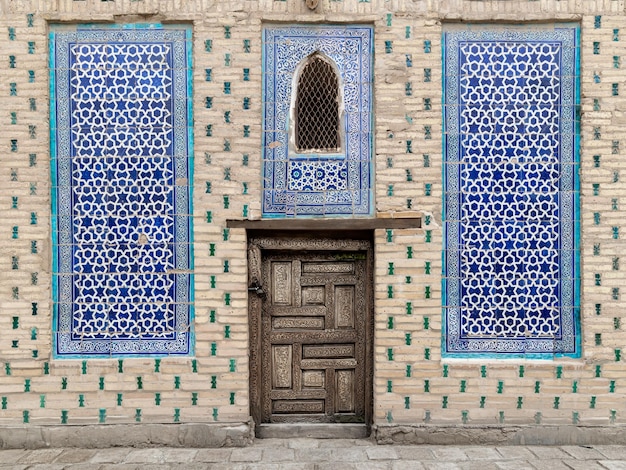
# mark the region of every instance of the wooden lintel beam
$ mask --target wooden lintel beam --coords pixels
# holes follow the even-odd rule
[[[410,218],[383,218],[361,219],[274,219],[252,220],[237,220],[231,219],[227,221],[227,228],[242,228],[250,230],[330,230],[334,231],[353,230],[396,229],[421,228],[422,217],[412,217]]]

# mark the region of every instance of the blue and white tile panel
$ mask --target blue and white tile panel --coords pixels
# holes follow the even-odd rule
[[[190,354],[193,348],[192,331],[191,168],[192,129],[191,112],[191,29],[182,26],[132,25],[127,27],[69,26],[52,27],[50,35],[52,175],[53,185],[54,347],[56,357]]]
[[[482,355],[540,357],[580,354],[579,297],[579,212],[577,107],[579,103],[579,26],[570,24],[522,27],[473,25],[449,26],[444,32],[445,99],[444,122],[444,222],[444,354],[452,356]]]

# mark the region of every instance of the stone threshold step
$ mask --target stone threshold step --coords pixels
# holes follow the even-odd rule
[[[256,438],[306,438],[329,439],[359,439],[369,437],[369,428],[364,424],[336,424],[314,423],[300,423],[296,424],[292,423],[277,423],[273,424],[262,424],[256,428]]]

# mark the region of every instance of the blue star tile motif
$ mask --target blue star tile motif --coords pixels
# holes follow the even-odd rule
[[[189,91],[191,87],[191,29],[183,26],[135,25],[116,27],[59,25],[52,28],[50,46],[52,97],[52,149],[54,273],[53,293],[55,353],[57,357],[90,357],[140,355],[187,355],[193,352],[191,321],[193,317],[191,232],[191,132]]]
[[[577,25],[560,24],[555,26],[511,27],[476,25],[447,27],[444,33],[444,195],[444,355],[466,357],[473,355],[531,357],[580,356],[578,221],[579,207],[577,109],[579,102],[579,29]]]

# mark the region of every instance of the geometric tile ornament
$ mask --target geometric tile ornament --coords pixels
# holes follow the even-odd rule
[[[475,355],[542,357],[580,356],[579,295],[579,185],[578,181],[579,27],[570,23],[550,26],[514,27],[473,25],[447,27],[444,33],[445,98],[444,115],[444,313],[443,354],[449,356],[469,357]]]
[[[356,25],[344,26],[315,25],[311,26],[268,26],[264,28],[263,107],[263,192],[262,212],[264,217],[324,216],[371,216],[372,204],[371,150],[372,146],[372,131],[371,124],[373,37],[373,27]],[[295,145],[293,118],[295,91],[298,74],[309,57],[316,52],[321,54],[333,64],[339,77],[340,121],[339,130],[343,143],[338,152],[298,153]]]
[[[131,25],[122,27],[84,26],[55,26],[50,33],[52,178],[53,184],[53,321],[55,356],[60,357],[96,357],[130,355],[186,355],[193,352],[192,313],[191,185],[192,139],[191,97],[191,29],[185,26]]]

